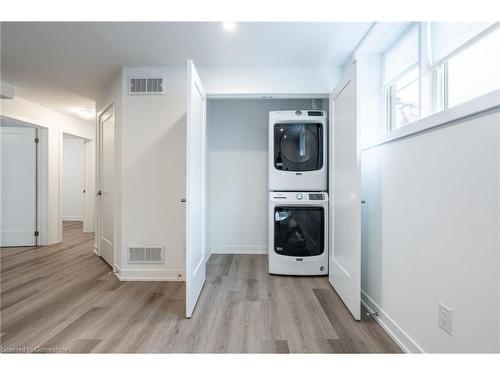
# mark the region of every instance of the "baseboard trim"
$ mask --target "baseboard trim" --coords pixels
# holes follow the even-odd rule
[[[156,270],[134,269],[122,269],[115,265],[116,269],[116,275],[120,281],[185,281],[185,270]]]
[[[98,257],[99,255],[99,250],[97,245],[95,243],[93,247],[93,251]]]
[[[65,217],[62,217],[62,221],[79,221],[83,222],[83,217],[69,216]]]
[[[209,254],[224,254],[245,255],[259,255],[268,253],[267,247],[255,246],[225,246],[219,247],[211,250]]]
[[[61,243],[62,241],[63,240],[56,239],[52,239],[48,241],[47,244],[49,246],[55,244]]]
[[[425,353],[425,351],[382,309],[363,291],[361,291],[361,302],[370,313],[378,312],[378,316],[372,316],[376,321],[388,334],[405,353]]]

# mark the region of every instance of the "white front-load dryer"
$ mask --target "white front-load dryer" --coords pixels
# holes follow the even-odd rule
[[[269,192],[269,229],[268,234],[269,242],[268,255],[269,273],[285,275],[328,275],[328,195],[324,192]]]
[[[268,136],[269,144],[268,187],[270,191],[327,191],[327,116],[325,111],[311,110],[297,110],[295,111],[270,111],[269,116],[269,129]]]

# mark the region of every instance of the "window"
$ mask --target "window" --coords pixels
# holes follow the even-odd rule
[[[419,117],[419,71],[418,67],[415,67],[388,87],[387,92],[387,99],[389,126],[391,130],[396,129],[411,123],[417,121]]]
[[[356,54],[363,63],[359,65],[363,82],[363,94],[366,98],[365,112],[367,120],[366,131],[363,132],[363,143],[369,144],[378,138],[386,138],[388,133],[416,122],[423,118],[444,110],[460,105],[464,111],[448,111],[443,117],[451,121],[459,116],[467,115],[466,111],[481,111],[499,105],[496,93],[500,91],[500,22],[473,23],[419,22],[393,22],[391,23],[377,23]],[[439,115],[431,121],[415,125],[415,129],[419,129],[441,120]],[[387,138],[394,139],[401,133],[397,131]],[[487,101],[480,98],[489,93]],[[476,98],[474,103],[464,104]]]
[[[419,119],[419,49],[418,24],[413,24],[383,53],[383,83],[386,96],[388,129],[393,130],[414,122]]]
[[[447,109],[500,88],[500,28],[490,23],[431,23],[431,46],[433,67],[437,73],[436,76],[438,81],[437,90],[438,102],[443,103],[438,106],[438,110]]]

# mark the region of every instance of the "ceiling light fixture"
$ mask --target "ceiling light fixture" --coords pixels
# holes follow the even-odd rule
[[[222,25],[223,25],[223,29],[228,32],[232,32],[235,31],[236,27],[236,23],[234,22],[223,22]]]

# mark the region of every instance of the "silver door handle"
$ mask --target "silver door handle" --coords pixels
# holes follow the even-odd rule
[[[180,202],[182,203],[186,203],[186,198],[181,198]]]
[[[98,191],[97,191],[96,195],[100,197],[101,195],[102,197],[102,191],[100,190]]]

